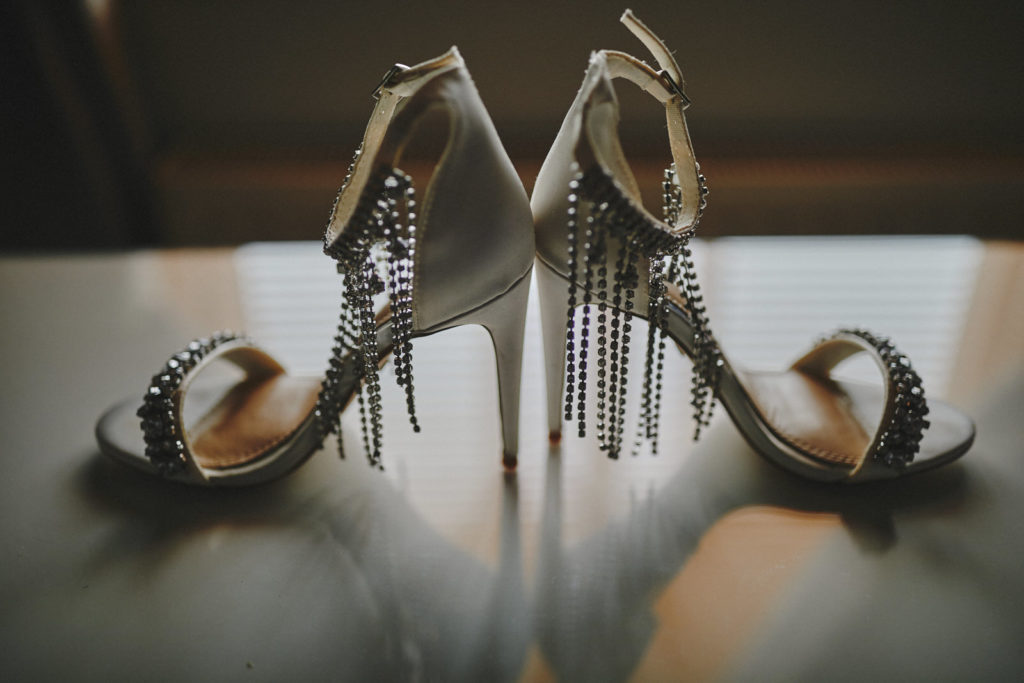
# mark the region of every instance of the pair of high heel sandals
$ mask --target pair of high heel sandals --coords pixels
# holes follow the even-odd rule
[[[313,380],[289,376],[278,362],[246,338],[225,332],[194,341],[170,358],[153,378],[140,405],[136,396],[109,409],[96,428],[101,451],[124,463],[171,480],[201,485],[247,485],[278,478],[301,464],[335,432],[341,447],[340,415],[354,400],[360,413],[363,446],[372,465],[380,464],[383,432],[379,368],[390,355],[414,430],[419,430],[415,409],[413,339],[466,323],[487,328],[496,354],[504,466],[516,467],[521,357],[531,270],[536,276],[542,310],[549,432],[556,441],[567,423],[585,435],[587,402],[596,402],[596,432],[601,449],[614,459],[649,439],[656,451],[666,339],[673,341],[693,362],[692,404],[698,437],[718,400],[756,452],[795,474],[819,481],[859,483],[920,472],[953,461],[967,450],[975,437],[972,421],[953,407],[926,397],[909,360],[886,338],[858,329],[843,329],[824,339],[782,373],[743,371],[728,362],[709,327],[688,244],[703,214],[708,190],[693,153],[684,113],[689,105],[679,67],[664,43],[627,9],[621,20],[654,55],[658,70],[623,52],[604,50],[592,54],[585,79],[542,166],[530,201],[456,49],[416,66],[390,68],[374,94],[377,100],[364,139],[337,197],[324,238],[324,249],[344,276],[342,314],[325,378]],[[615,79],[628,80],[664,104],[673,165],[665,172],[663,218],[647,211],[619,141]],[[411,177],[398,166],[425,113],[438,111],[448,120],[448,141],[421,200]],[[205,412],[185,426],[184,401],[195,376],[219,359],[243,369],[244,380],[215,388]],[[836,364],[857,353],[869,354],[881,372],[881,385],[860,385],[830,377]],[[638,426],[626,430],[626,391],[641,391]],[[639,348],[647,355],[642,379],[629,374],[629,354]],[[373,308],[377,296],[388,298],[383,310]]]

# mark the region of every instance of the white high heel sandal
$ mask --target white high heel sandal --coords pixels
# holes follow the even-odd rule
[[[842,330],[825,340],[784,371],[772,373],[743,371],[729,363],[712,335],[688,245],[706,204],[707,187],[694,156],[683,111],[689,106],[678,65],[661,40],[627,9],[621,20],[655,56],[659,70],[623,52],[604,50],[593,53],[583,84],[540,171],[531,200],[537,240],[537,277],[541,302],[547,383],[548,425],[552,440],[560,439],[562,419],[576,422],[580,436],[586,434],[587,372],[597,365],[597,429],[600,446],[613,459],[623,451],[629,349],[635,316],[649,320],[640,422],[634,453],[645,437],[657,444],[665,337],[669,338],[695,362],[692,397],[697,437],[708,423],[715,400],[720,400],[743,435],[760,454],[794,473],[821,481],[863,482],[915,473],[950,462],[966,452],[974,439],[974,427],[967,415],[939,401],[926,402],[921,384],[908,359],[886,339],[858,329]],[[664,105],[673,164],[666,173],[664,219],[655,218],[643,205],[640,192],[618,138],[619,107],[612,81],[627,79]],[[830,378],[830,371],[846,357],[863,352],[872,356],[882,375],[882,386],[865,386]],[[589,329],[597,322],[596,345]]]
[[[397,382],[405,388],[410,421],[418,432],[413,389],[412,340],[461,325],[476,324],[486,327],[495,348],[504,466],[514,468],[517,462],[520,375],[526,309],[534,250],[532,223],[527,196],[477,92],[459,52],[454,47],[442,56],[411,67],[392,66],[374,93],[377,100],[361,146],[335,202],[324,240],[325,252],[336,259],[344,280],[342,316],[325,379],[313,381],[289,377],[278,363],[247,340],[227,333],[196,341],[170,359],[152,381],[141,409],[133,398],[115,405],[100,420],[95,431],[102,452],[126,464],[173,480],[200,485],[246,485],[274,479],[294,469],[320,447],[326,436],[339,431],[341,412],[355,396],[360,408],[364,446],[371,464],[379,467],[383,436],[378,366],[392,354]],[[448,137],[419,206],[412,177],[399,169],[402,154],[425,114],[440,111],[448,124]],[[218,358],[233,362],[247,372],[245,381],[220,388],[223,397],[191,426],[184,423],[183,406],[194,377]],[[386,293],[389,305],[375,313],[372,297]]]

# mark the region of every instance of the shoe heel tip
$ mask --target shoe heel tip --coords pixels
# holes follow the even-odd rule
[[[510,473],[515,471],[517,467],[518,461],[517,455],[506,452],[503,455],[502,462],[506,471]]]
[[[551,430],[548,435],[549,443],[553,445],[559,444],[561,442],[562,436],[561,430]]]

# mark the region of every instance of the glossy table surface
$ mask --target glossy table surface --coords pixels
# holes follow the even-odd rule
[[[247,329],[298,371],[322,366],[338,302],[330,263],[310,243],[218,250],[0,259],[0,507],[0,653],[0,680],[1020,680],[1024,666],[1024,246],[968,240],[763,240],[699,244],[711,318],[727,351],[756,366],[794,359],[819,332],[864,318],[906,331],[905,350],[920,361],[929,394],[959,404],[977,421],[978,439],[969,454],[950,467],[910,479],[857,487],[826,486],[796,479],[753,453],[720,409],[706,436],[692,443],[686,360],[669,359],[660,454],[607,460],[592,440],[567,436],[558,447],[547,443],[536,305],[532,300],[523,370],[520,469],[512,476],[501,471],[492,355],[482,329],[462,328],[421,340],[415,353],[422,434],[410,433],[398,390],[385,370],[385,471],[372,470],[361,455],[357,414],[344,416],[347,459],[339,460],[333,440],[291,477],[247,490],[199,490],[150,479],[102,459],[92,437],[93,424],[107,404],[142,391],[153,371],[187,339],[221,328]],[[867,250],[880,260],[853,260],[851,284],[836,287],[838,256]]]

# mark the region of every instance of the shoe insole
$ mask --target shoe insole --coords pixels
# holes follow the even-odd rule
[[[320,388],[319,380],[308,378],[297,378],[283,373],[268,377],[247,378],[232,387],[192,425],[186,425],[194,457],[203,468],[224,469],[244,464],[259,456],[284,441],[297,430],[315,406]]]
[[[873,438],[883,410],[883,388],[818,378],[796,370],[782,372],[743,372],[744,384],[758,412],[776,434],[816,460],[826,464],[853,467],[862,459]]]

